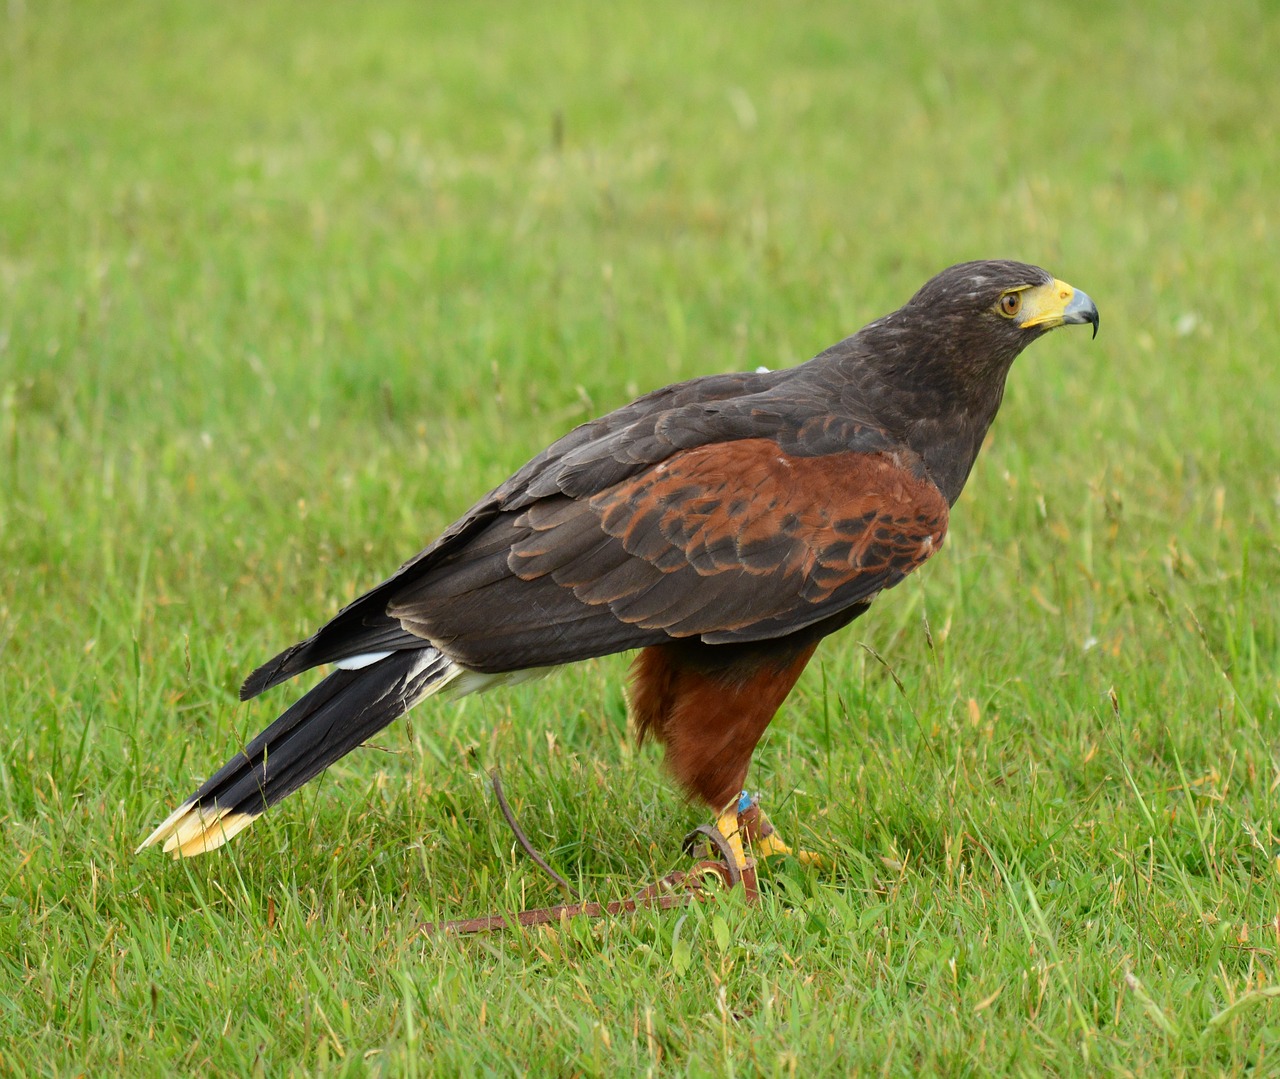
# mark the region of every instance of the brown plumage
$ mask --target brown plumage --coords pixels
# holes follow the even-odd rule
[[[816,649],[819,638],[809,635],[775,640],[708,647],[695,640],[649,646],[641,651],[632,665],[630,704],[639,740],[652,736],[665,746],[667,764],[680,786],[718,811],[735,801],[742,790],[755,746]]]
[[[798,367],[780,371],[702,377],[658,390],[564,436],[477,503],[434,543],[304,641],[254,671],[241,692],[246,699],[321,663],[338,668],[230,761],[145,840],[184,855],[211,849],[424,697],[443,690],[458,695],[594,656],[641,648],[632,670],[631,703],[638,734],[662,741],[670,769],[684,788],[719,812],[740,792],[755,745],[823,637],[843,626],[938,550],[950,515],[1000,403],[1009,366],[1026,344],[1058,325],[1099,320],[1092,300],[1037,268],[1015,262],[977,262],[951,267],[927,283],[906,305]]]

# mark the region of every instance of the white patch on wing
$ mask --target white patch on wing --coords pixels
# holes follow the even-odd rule
[[[373,664],[392,655],[394,653],[388,650],[358,654],[335,661],[335,667],[346,670],[358,670]]]
[[[491,689],[516,685],[544,677],[556,670],[559,666],[539,667],[501,673],[485,673],[472,670],[444,657],[446,665],[439,678],[433,680],[425,693],[414,704],[428,696],[438,696],[442,699],[452,700]],[[393,654],[390,650],[360,654],[337,661],[335,665],[343,669],[356,670],[369,666]],[[442,655],[437,646],[436,650],[424,650],[422,661],[415,676],[424,666],[441,662]]]
[[[483,673],[456,666],[457,674],[449,678],[448,684],[441,696],[451,699],[456,699],[473,693],[486,691],[493,688],[515,685],[545,677],[559,668],[555,666],[539,667],[507,672],[493,673]]]

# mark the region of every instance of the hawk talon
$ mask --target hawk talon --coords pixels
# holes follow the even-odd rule
[[[827,864],[822,856],[808,850],[791,848],[783,839],[756,799],[744,790],[738,798],[738,822],[747,842],[758,859],[779,856],[792,856],[802,864],[821,868]]]
[[[739,872],[760,859],[781,856],[793,857],[803,865],[822,867],[827,864],[823,856],[807,850],[791,848],[783,839],[754,796],[744,790],[736,800],[717,817],[716,826],[700,825],[685,837],[683,847],[685,854],[696,857],[699,840],[706,841],[701,853],[707,858],[714,858],[718,852],[727,865],[735,865]],[[748,849],[755,858],[747,858]]]

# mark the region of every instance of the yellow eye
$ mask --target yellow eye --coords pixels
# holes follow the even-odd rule
[[[999,302],[999,308],[1002,314],[1011,318],[1017,315],[1021,308],[1022,304],[1022,299],[1021,292],[1011,292],[1003,295]]]

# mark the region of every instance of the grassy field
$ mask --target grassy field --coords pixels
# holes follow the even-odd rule
[[[0,12],[0,1074],[263,1074],[1276,1074],[1280,1069],[1280,455],[1280,195],[1280,18],[1273,3],[950,5],[641,5],[18,3]],[[481,939],[424,939],[420,922],[558,902],[556,889],[515,850],[483,776],[496,763],[534,841],[592,898],[614,898],[681,864],[679,837],[701,819],[627,735],[619,656],[523,688],[418,711],[272,813],[221,855],[182,863],[131,852],[166,812],[292,696],[237,703],[241,677],[400,563],[485,490],[570,425],[680,376],[798,362],[900,303],[938,268],[972,257],[1022,257],[1089,291],[1101,308],[1101,336],[1060,332],[1024,355],[941,556],[822,650],[759,750],[752,780],[786,833],[831,857],[830,869],[775,866],[756,909],[737,903]]]

